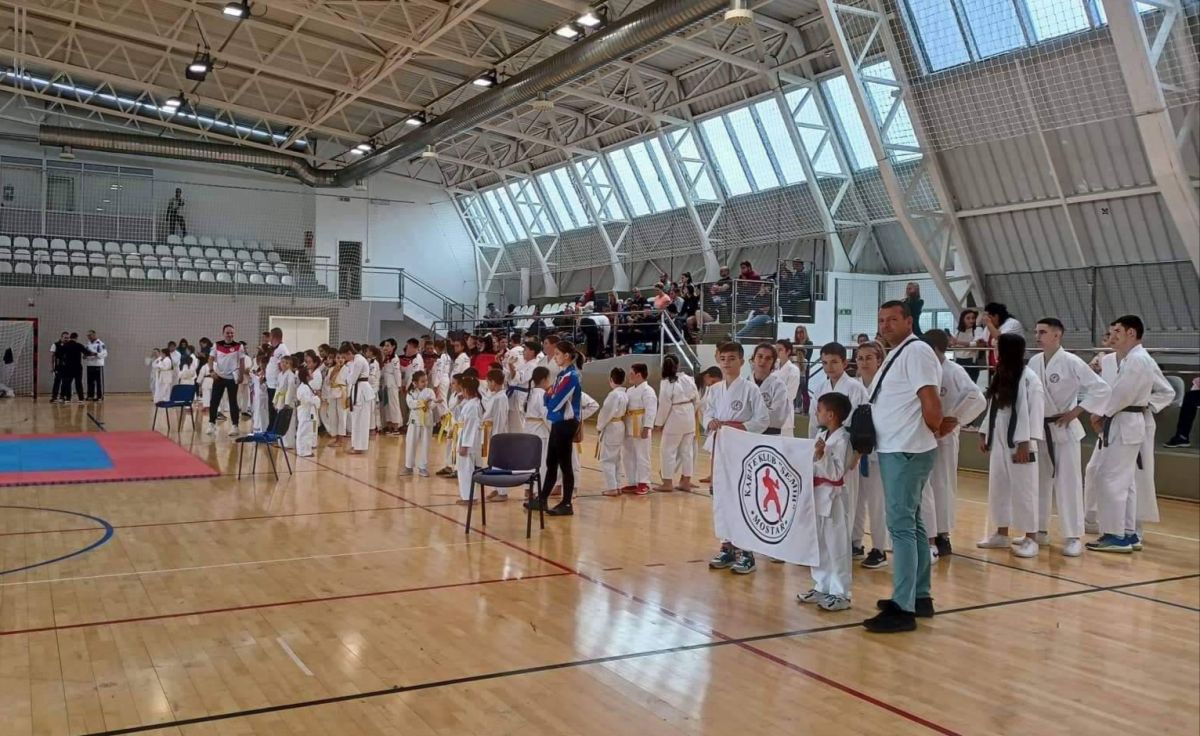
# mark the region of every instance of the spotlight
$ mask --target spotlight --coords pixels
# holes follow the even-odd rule
[[[374,150],[374,146],[370,143],[359,143],[354,149],[357,153],[362,154],[369,153]]]
[[[212,60],[208,51],[198,51],[192,61],[188,65],[185,74],[187,79],[195,81],[204,81],[207,75],[212,69]]]
[[[575,23],[571,22],[559,27],[554,32],[556,35],[565,39],[572,40],[578,38],[581,34],[581,32]]]
[[[364,154],[364,151],[357,149],[359,148],[355,148],[348,151],[349,154],[355,156],[360,156]]]
[[[499,83],[498,75],[495,69],[489,69],[480,74],[480,75],[471,82],[476,86],[485,88],[489,88]]]
[[[575,22],[580,25],[590,29],[596,28],[604,24],[606,20],[607,11],[607,7],[600,7],[588,11],[577,18]]]
[[[404,120],[404,124],[413,127],[419,127],[425,125],[428,121],[427,115],[422,111],[417,111]]]
[[[223,7],[223,14],[232,18],[239,19],[243,19],[250,16],[249,0],[232,0]]]
[[[176,114],[182,106],[186,103],[186,99],[182,92],[172,95],[165,100],[160,110],[171,115]]]

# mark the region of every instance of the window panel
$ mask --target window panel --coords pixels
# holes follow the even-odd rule
[[[622,208],[616,197],[604,166],[597,158],[590,158],[576,161],[575,166],[578,175],[583,184],[584,193],[602,218],[610,220],[615,220],[624,218]]]
[[[643,142],[644,147],[649,156],[653,159],[657,167],[659,180],[666,193],[670,208],[684,207],[684,200],[670,167],[670,163],[665,156],[657,138]]]
[[[1013,0],[960,0],[977,50],[981,58],[986,58],[1025,46],[1026,41]]]
[[[517,182],[509,182],[507,187],[522,219],[517,221],[527,224],[531,234],[541,236],[553,234],[553,228],[547,218],[546,208],[542,206],[537,191],[532,184],[525,184]]]
[[[507,198],[493,188],[483,193],[483,197],[487,203],[499,229],[500,236],[505,243],[515,242],[521,238],[519,227],[514,211],[510,213],[511,207],[507,202]]]
[[[713,117],[702,122],[699,126],[716,165],[727,195],[735,196],[751,192],[752,188],[746,176],[736,152],[725,128],[723,118]]]
[[[970,54],[954,11],[951,0],[909,0],[908,7],[911,20],[920,38],[919,45],[924,52],[930,71],[936,71],[970,61]]]
[[[1083,0],[1024,0],[1035,36],[1040,41],[1086,29],[1090,24]]]
[[[886,142],[890,144],[917,147],[918,143],[906,106],[902,106],[887,129]],[[885,120],[894,99],[895,87],[866,81],[864,86],[872,100],[876,115],[881,124]],[[889,61],[884,60],[863,68],[864,76],[877,77],[894,81],[896,77]],[[891,154],[893,161],[900,162],[916,159],[920,157],[919,153],[892,150]]]
[[[677,197],[673,201],[663,183],[664,178],[671,177],[670,172],[661,170],[669,165],[659,157],[652,157],[650,151],[647,147],[645,142],[640,142],[626,149],[632,164],[640,175],[647,194],[650,208],[653,212],[662,212],[672,209],[675,201],[679,201]],[[673,190],[674,181],[672,176],[671,181]]]
[[[660,141],[665,155],[670,155],[668,149],[671,145],[675,146],[678,156],[682,159],[679,163],[688,181],[694,181],[694,197],[700,201],[716,201],[717,197],[713,182],[707,166],[700,162],[705,160],[700,151],[694,134],[688,134],[684,131],[676,129],[667,133],[667,137],[670,142]]]
[[[780,184],[769,156],[766,150],[750,112],[749,108],[742,108],[727,114],[727,120],[745,159],[757,191],[778,187]]]
[[[586,226],[589,222],[586,211],[573,186],[566,167],[538,175],[537,180],[546,194],[549,206],[558,221],[561,230],[569,230]]]
[[[822,88],[837,120],[851,166],[856,170],[871,168],[876,165],[870,143],[851,94],[848,82],[842,74],[822,82]]]
[[[803,166],[792,140],[776,99],[771,98],[755,104],[754,108],[760,120],[768,142],[787,184],[796,184],[805,181]]]
[[[628,157],[628,149],[621,149],[610,154],[609,159],[613,166],[614,172],[631,209],[631,214],[635,217],[650,214],[652,210],[642,189]]]

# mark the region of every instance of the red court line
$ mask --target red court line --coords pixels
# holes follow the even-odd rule
[[[161,614],[75,623],[71,624],[12,630],[0,630],[0,636],[36,633],[180,618],[318,603],[343,600],[347,600],[485,585],[504,582],[528,580],[567,576],[566,572],[553,572],[533,575],[444,584],[310,598],[267,603],[198,610],[166,614]]]
[[[218,523],[292,518],[310,516],[359,513],[392,510],[410,510],[417,507],[411,506],[400,506],[313,512],[303,512],[291,514],[267,515],[190,520],[119,525],[112,525],[115,530]],[[54,529],[17,532],[0,532],[0,537],[37,535],[70,532],[95,531],[101,527]]]
[[[585,580],[595,583],[612,592],[657,611],[700,634],[724,641],[734,641],[735,638],[687,618],[672,610],[651,602],[570,567],[485,531],[475,530],[479,534]],[[926,727],[945,736],[961,736],[956,732],[922,717],[819,674],[794,665],[769,653],[740,642],[741,647],[768,660],[846,693],[863,701],[881,708],[912,722]],[[463,522],[383,489],[375,485],[320,463],[316,464],[344,477],[403,501],[410,503],[434,515],[459,525]]]

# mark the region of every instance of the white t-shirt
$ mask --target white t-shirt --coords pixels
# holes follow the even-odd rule
[[[271,389],[276,389],[279,380],[280,372],[280,359],[290,354],[286,346],[282,342],[273,349],[272,354],[268,362],[266,372],[266,386]]]
[[[929,385],[939,392],[941,381],[941,365],[933,349],[914,335],[906,339],[901,345],[908,345],[901,351],[899,346],[888,355],[868,390],[868,397],[882,378],[882,387],[871,409],[877,438],[877,451],[881,453],[907,452],[912,453],[934,450],[937,446],[936,436],[925,424],[917,391]]]

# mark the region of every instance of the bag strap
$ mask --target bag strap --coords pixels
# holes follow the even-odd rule
[[[920,338],[914,338],[903,343],[898,347],[882,370],[882,372],[875,383],[875,388],[873,391],[868,403],[873,404],[879,393],[884,379],[892,366],[898,358],[899,354],[910,344],[914,342],[920,341]]]

